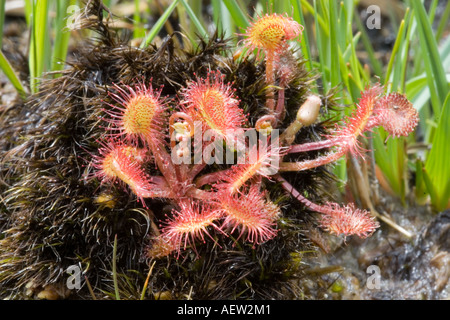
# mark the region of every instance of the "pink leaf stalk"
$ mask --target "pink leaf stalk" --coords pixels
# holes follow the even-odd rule
[[[281,171],[298,171],[305,170],[324,165],[335,161],[348,152],[355,156],[363,156],[363,151],[357,138],[366,131],[378,126],[383,126],[393,137],[406,136],[414,130],[418,123],[418,114],[409,101],[402,95],[394,93],[381,97],[383,87],[376,85],[363,92],[358,104],[356,110],[351,116],[346,118],[345,125],[337,127],[333,133],[326,140],[300,145],[292,146],[289,151],[291,153],[303,152],[332,147],[336,147],[337,150],[319,158],[301,162],[287,163],[283,163],[279,166]]]
[[[268,178],[272,175],[278,172],[280,160],[285,155],[285,148],[279,147],[277,141],[275,143],[265,148],[254,145],[246,156],[245,164],[238,164],[234,165],[228,170],[224,171],[215,177],[222,182],[217,183],[216,186],[219,190],[226,190],[231,194],[238,192],[248,182],[254,178],[260,176]]]
[[[268,15],[267,14],[254,20],[246,30],[244,45],[251,51],[258,49],[258,57],[261,51],[264,51],[266,60],[266,82],[269,87],[275,84],[275,64],[281,52],[287,50],[286,42],[296,38],[303,32],[303,27],[291,18],[286,15],[275,14]],[[267,107],[272,112],[275,108],[274,91],[270,87],[267,92]]]
[[[294,187],[279,175],[275,178],[282,184],[283,188],[291,194],[295,198],[301,202],[307,207],[314,211],[321,213],[320,224],[325,230],[333,234],[346,236],[356,235],[362,238],[365,238],[369,236],[379,227],[379,223],[375,219],[368,211],[355,208],[354,204],[350,204],[343,206],[329,202],[324,205],[315,204],[301,195]]]
[[[261,17],[257,17],[250,25],[247,29],[245,34],[244,45],[246,47],[251,51],[258,49],[258,57],[262,50],[266,55],[266,61],[269,55],[273,59],[275,59],[275,53],[286,48],[284,47],[287,41],[292,40],[300,36],[303,30],[303,27],[291,18],[286,15],[275,14],[267,14]]]

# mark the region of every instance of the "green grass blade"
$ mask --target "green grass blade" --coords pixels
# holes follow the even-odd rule
[[[145,38],[140,47],[143,48],[147,47],[155,38],[159,32],[160,32],[163,27],[165,23],[169,18],[172,13],[178,4],[180,0],[174,0],[171,4],[164,12],[157,21]]]
[[[401,199],[404,203],[405,197],[405,175],[406,153],[404,147],[404,138],[399,138],[395,139],[389,139],[386,144],[387,151],[389,156],[389,160],[392,167],[392,176],[389,177],[390,184],[394,191]]]
[[[317,13],[317,9],[315,5],[315,1],[317,0],[314,0],[314,6],[311,5],[308,1],[309,0],[301,0],[301,3],[302,5],[305,9],[307,11],[314,16],[317,21],[317,22],[322,28],[324,30],[328,31],[327,23],[325,21],[319,14],[315,14]],[[327,37],[329,36],[327,33]]]
[[[338,21],[338,17],[336,3],[335,1],[329,1],[329,30],[330,38],[329,36],[330,59],[330,67],[331,73],[330,77],[331,87],[335,87],[340,84],[341,79],[341,75],[339,65],[339,58],[340,54],[339,49],[340,38],[344,35],[339,35],[337,31],[337,26],[339,25]]]
[[[402,20],[399,28],[394,46],[392,50],[390,59],[388,65],[385,77],[385,84],[387,85],[392,79],[391,77],[395,59],[396,59],[400,46],[404,38],[405,28],[405,20]]]
[[[20,80],[14,71],[8,60],[6,58],[1,50],[0,51],[0,68],[18,92],[23,99],[27,96],[25,89],[20,81]]]
[[[349,14],[352,14],[353,9],[349,8],[345,8],[343,0],[339,4],[339,11],[337,5],[331,6],[335,8],[334,10],[334,14],[337,18],[337,35],[339,46],[341,49],[345,48],[347,44],[347,40],[352,38],[352,31],[347,23],[347,19]]]
[[[436,40],[437,42],[441,39],[444,32],[448,27],[448,23],[450,18],[450,1],[448,1],[446,6],[442,14],[440,23],[439,24],[436,33]]]
[[[303,56],[307,62],[306,63],[306,67],[308,71],[311,71],[312,69],[311,52],[310,48],[311,46],[309,40],[308,34],[308,30],[304,29],[300,42]],[[293,8],[293,16],[294,20],[295,20],[303,26],[305,27],[305,20],[304,18],[302,5],[300,0],[290,0],[291,4]]]
[[[358,32],[355,36],[353,40],[349,44],[351,52],[350,59],[350,68],[352,72],[351,73],[355,83],[358,87],[358,91],[362,91],[364,88],[363,81],[362,83],[364,77],[360,77],[365,73],[361,73],[359,69],[360,65],[356,52],[356,45],[359,39],[361,34]],[[356,101],[354,97],[352,101]],[[368,82],[368,79],[364,81]]]
[[[248,27],[250,23],[246,11],[243,10],[239,4],[240,0],[223,0],[223,2],[226,6],[234,21],[236,25],[240,28],[242,32]]]
[[[410,98],[414,105],[419,112],[429,99],[429,90],[428,90],[428,94],[426,100],[422,103],[420,105],[415,101],[419,98],[416,98],[423,93],[425,89],[428,89],[427,85],[427,80],[428,82],[426,75],[420,75],[422,76],[415,77],[407,81],[405,89],[406,95]]]
[[[380,77],[382,82],[384,82],[384,76],[382,70],[382,66],[375,54],[375,52],[370,39],[367,33],[366,29],[363,24],[360,17],[356,14],[355,17],[354,21],[355,21],[359,31],[361,32],[361,37],[364,48],[368,55],[371,66],[373,70],[374,74]]]
[[[56,15],[54,23],[54,30],[59,30],[55,34],[55,38],[53,47],[52,60],[51,58],[52,64],[51,70],[53,71],[62,70],[64,67],[64,61],[66,60],[71,32],[66,27],[67,20],[66,19],[68,14],[67,11],[69,7],[75,5],[76,0],[61,0],[56,2]]]
[[[116,234],[114,240],[113,253],[112,270],[113,276],[113,280],[115,292],[115,296],[116,300],[120,300],[119,287],[118,288],[117,269],[117,236]]]
[[[440,55],[442,63],[443,63],[444,69],[450,71],[450,37],[447,37],[447,38],[443,43],[441,46],[440,51]],[[448,71],[447,75],[449,73]]]
[[[34,0],[25,0],[25,11],[27,18],[27,24],[30,30],[29,51],[29,55],[28,59],[29,65],[30,80],[30,84],[31,92],[34,92],[34,82],[37,75],[36,66],[37,61],[36,54],[37,56],[36,49],[34,31],[34,6]]]
[[[345,54],[342,54],[340,48],[339,49],[339,66],[340,64],[339,70],[341,73],[341,77],[347,89],[351,88],[350,87],[349,80],[350,75],[350,71],[346,63],[345,58]],[[351,97],[352,96],[352,92],[350,92]]]
[[[427,85],[428,81],[426,73],[424,73],[412,78],[406,82],[405,90],[407,97],[409,97],[413,103],[415,108],[420,111],[422,110],[423,106],[425,106],[431,97],[430,91]],[[448,37],[441,46],[440,51],[440,56],[444,66],[444,69],[447,70],[450,68],[450,37]],[[446,75],[447,80],[447,84],[450,85],[450,74]]]
[[[201,22],[191,7],[186,0],[181,0],[182,5],[185,7],[186,11],[190,18],[192,22],[195,26],[197,30],[203,38],[207,39],[208,38],[208,34]]]
[[[432,100],[432,104],[435,114],[440,114],[440,109],[449,91],[449,87],[447,83],[443,66],[440,57],[435,37],[433,33],[431,25],[423,4],[418,0],[411,0],[412,8],[413,6],[421,47],[424,54],[422,55],[428,80],[428,84],[430,88]]]
[[[390,79],[391,91],[401,91],[404,86],[404,83],[402,83],[403,76],[403,72],[406,71],[406,64],[408,60],[407,58],[409,46],[408,32],[412,32],[410,27],[411,25],[410,20],[409,8],[407,8],[404,18],[399,29],[402,33],[398,35],[398,47],[394,61],[392,73]]]
[[[145,37],[145,31],[143,27],[142,28],[143,22],[141,16],[141,10],[140,5],[141,1],[139,0],[134,0],[135,11],[133,17],[133,25],[134,23],[133,30],[133,38],[136,39],[140,39]]]
[[[428,14],[430,23],[431,25],[434,21],[436,10],[438,3],[439,0],[432,0],[430,5],[429,6],[429,12]]]
[[[192,23],[189,21],[185,6],[180,5],[176,7],[177,14],[179,18],[178,21],[181,30],[182,30],[186,37],[182,37],[183,44],[184,48],[191,48],[189,47],[196,48],[198,45],[197,40],[195,36],[195,28],[194,28]]]
[[[313,10],[315,27],[316,31],[316,43],[317,49],[319,56],[319,69],[321,73],[323,88],[325,92],[329,90],[330,86],[329,81],[330,72],[327,53],[329,53],[328,49],[328,37],[324,32],[328,32],[328,28],[325,23],[325,30],[319,25],[319,21],[322,20],[318,11],[317,1],[314,0],[314,8]]]
[[[224,20],[223,16],[224,12],[223,12],[221,4],[222,4],[222,1],[218,0],[211,0],[211,3],[213,15],[213,21],[216,28],[218,34],[222,34],[225,30],[224,29]]]
[[[3,30],[5,15],[5,6],[6,0],[0,0],[0,51],[2,47],[3,35]]]
[[[156,263],[156,261],[154,261],[150,268],[145,282],[141,293],[140,300],[144,300],[150,278],[151,275],[154,267]]]
[[[424,181],[423,164],[422,160],[418,159],[416,159],[415,170],[415,192],[416,202],[420,204],[425,204],[428,195]]]
[[[203,4],[203,0],[186,0],[193,12],[199,21],[200,25],[204,26],[202,27],[206,26],[203,14],[203,8],[204,8]]]
[[[28,28],[29,27],[32,25],[33,9],[33,1],[35,0],[25,0],[25,16],[27,24]]]
[[[212,0],[211,3],[213,11],[213,21],[216,28],[217,34],[223,34],[226,30],[224,27],[225,22],[223,21],[229,17],[224,17],[225,12],[222,8],[222,1],[220,0]]]
[[[408,28],[406,34],[405,40],[402,44],[401,58],[399,62],[400,68],[400,83],[401,87],[400,91],[405,92],[407,72],[410,44],[411,36],[413,32],[415,25],[411,22],[413,22],[413,18],[411,13],[408,19]],[[408,7],[407,12],[408,13],[409,12],[409,8]]]
[[[358,69],[359,62],[357,60],[356,53],[354,49],[359,40],[361,34],[359,31],[353,38],[347,46],[343,54],[341,54],[341,48],[339,48],[339,59],[341,75],[342,80],[350,95],[351,99],[350,103],[353,104],[358,98],[363,88],[361,82],[359,70],[353,71],[354,69]],[[351,37],[351,31],[348,36]],[[348,39],[345,40],[348,41]]]
[[[346,10],[346,19],[345,23],[348,28],[351,29],[352,25],[352,21],[354,20],[354,14],[356,6],[355,5],[354,0],[345,0],[341,2],[341,6]]]
[[[37,60],[38,61],[37,68],[37,76],[39,77],[46,71],[49,66],[50,58],[48,54],[49,44],[49,36],[50,32],[49,25],[49,15],[50,11],[49,4],[48,0],[36,0],[35,7],[35,21],[34,36],[36,40]]]
[[[318,7],[316,5],[316,10],[317,8],[319,9],[318,13],[319,12],[323,19],[325,23],[324,26],[324,31],[327,32],[327,38],[331,37],[330,36],[329,32],[330,20],[330,15],[329,10],[330,2],[326,0],[318,0]]]
[[[49,5],[48,0],[34,0],[32,3],[32,13],[33,11],[32,19],[29,60],[30,66],[30,83],[31,91],[34,93],[38,91],[38,87],[39,79],[49,66],[50,60],[48,53],[49,47],[49,34],[48,21]]]
[[[398,179],[398,169],[395,163],[392,162],[392,158],[396,156],[396,148],[392,148],[392,142],[385,145],[382,137],[386,135],[385,134],[382,129],[377,129],[373,135],[373,139],[375,154],[376,163],[385,176],[392,190],[398,195],[402,194],[401,193],[400,187]]]
[[[273,4],[274,12],[282,14],[286,13],[291,14],[292,8],[290,5],[289,1],[280,1],[273,0],[271,1]]]
[[[427,171],[426,168],[422,168],[422,174],[423,180],[428,192],[432,204],[436,204],[439,203],[439,200],[437,192],[431,179],[430,175]]]
[[[213,12],[213,20],[216,26],[219,35],[223,34],[225,38],[230,40],[232,43],[237,44],[237,38],[235,35],[236,25],[230,13],[222,0],[212,0]]]
[[[450,198],[450,154],[448,150],[450,138],[450,92],[446,98],[445,102],[443,106],[438,125],[438,128],[436,129],[432,143],[432,147],[428,155],[425,166],[427,173],[428,171],[433,188],[436,193],[436,203],[432,204],[440,211],[445,209]]]

